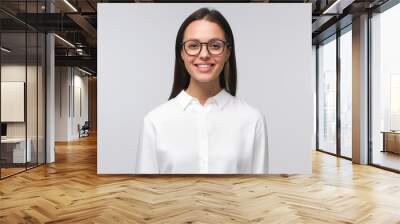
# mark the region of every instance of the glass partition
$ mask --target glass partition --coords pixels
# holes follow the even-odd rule
[[[45,34],[28,24],[33,21],[22,22],[15,17],[23,16],[25,12],[32,13],[43,13],[45,1],[0,1],[0,7],[9,10],[15,10],[14,13],[8,14],[0,11],[0,45],[1,49],[0,64],[0,88],[1,92],[0,103],[1,132],[2,134],[0,148],[0,177],[1,179],[37,166],[37,165],[45,163],[45,63],[46,56],[45,47],[46,42]],[[38,18],[33,16],[32,19]]]
[[[2,135],[0,148],[1,152],[1,176],[4,177],[26,170],[26,162],[31,162],[31,151],[26,151],[26,107],[25,103],[26,95],[26,76],[27,72],[26,59],[26,32],[12,33],[3,33],[1,35],[1,45],[2,49],[1,64],[1,104],[0,109],[1,113]]]
[[[324,43],[320,44],[318,48],[318,102],[318,115],[319,119],[318,126],[318,145],[320,150],[336,154],[336,84],[336,37],[334,36]]]
[[[38,47],[37,49],[38,36],[36,32],[28,32],[27,35],[27,73],[27,97],[26,101],[27,105],[26,109],[27,111],[27,144],[28,142],[27,150],[30,151],[30,159],[27,164],[28,169],[37,165],[37,159],[38,155],[37,151],[38,147],[37,141],[38,127],[37,121],[38,123],[38,104],[37,100],[38,96],[38,90],[37,86],[38,82]]]
[[[38,101],[37,109],[38,107],[37,113],[38,117],[37,118],[37,126],[38,130],[37,137],[37,149],[38,147],[37,153],[38,153],[37,157],[37,161],[39,165],[44,164],[46,160],[45,141],[45,98],[46,100],[45,93],[46,93],[45,89],[46,85],[45,83],[46,79],[45,80],[46,51],[45,47],[46,43],[45,34],[41,33],[38,33],[38,53],[37,76],[37,103]]]

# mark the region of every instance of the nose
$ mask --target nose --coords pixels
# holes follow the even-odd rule
[[[208,51],[207,46],[206,44],[202,44],[201,47],[200,51],[199,56],[201,59],[209,58],[210,56],[210,55]]]

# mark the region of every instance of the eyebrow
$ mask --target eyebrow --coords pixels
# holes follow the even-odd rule
[[[227,41],[224,39],[216,38],[212,38],[210,39],[206,42],[213,40],[221,40],[225,42]],[[195,38],[190,38],[192,39],[183,40],[183,42],[189,41],[193,40],[201,42],[200,40]]]

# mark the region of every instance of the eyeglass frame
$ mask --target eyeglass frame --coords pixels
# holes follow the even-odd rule
[[[184,50],[187,55],[192,56],[198,56],[201,52],[203,48],[203,45],[206,44],[206,48],[208,53],[213,56],[219,56],[223,54],[225,50],[225,49],[230,47],[230,43],[226,41],[219,39],[215,38],[213,39],[212,39],[207,42],[201,42],[198,40],[194,39],[190,39],[183,42],[181,44],[182,49]],[[208,44],[213,40],[217,40],[223,42],[223,49],[221,53],[219,54],[212,54],[208,48]],[[198,53],[194,55],[189,54],[186,50],[185,45],[186,41],[187,42],[190,41],[195,41],[199,42],[201,47]]]

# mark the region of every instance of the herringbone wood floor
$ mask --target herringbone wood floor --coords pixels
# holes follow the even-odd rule
[[[368,166],[353,165],[348,161],[315,151],[313,158],[313,176],[299,175],[290,176],[280,175],[258,175],[182,176],[137,176],[133,175],[101,176],[96,175],[96,140],[94,136],[73,142],[56,145],[56,163],[40,167],[4,180],[0,181],[0,223],[180,223],[351,223],[369,223],[373,224],[400,223],[400,175]]]

